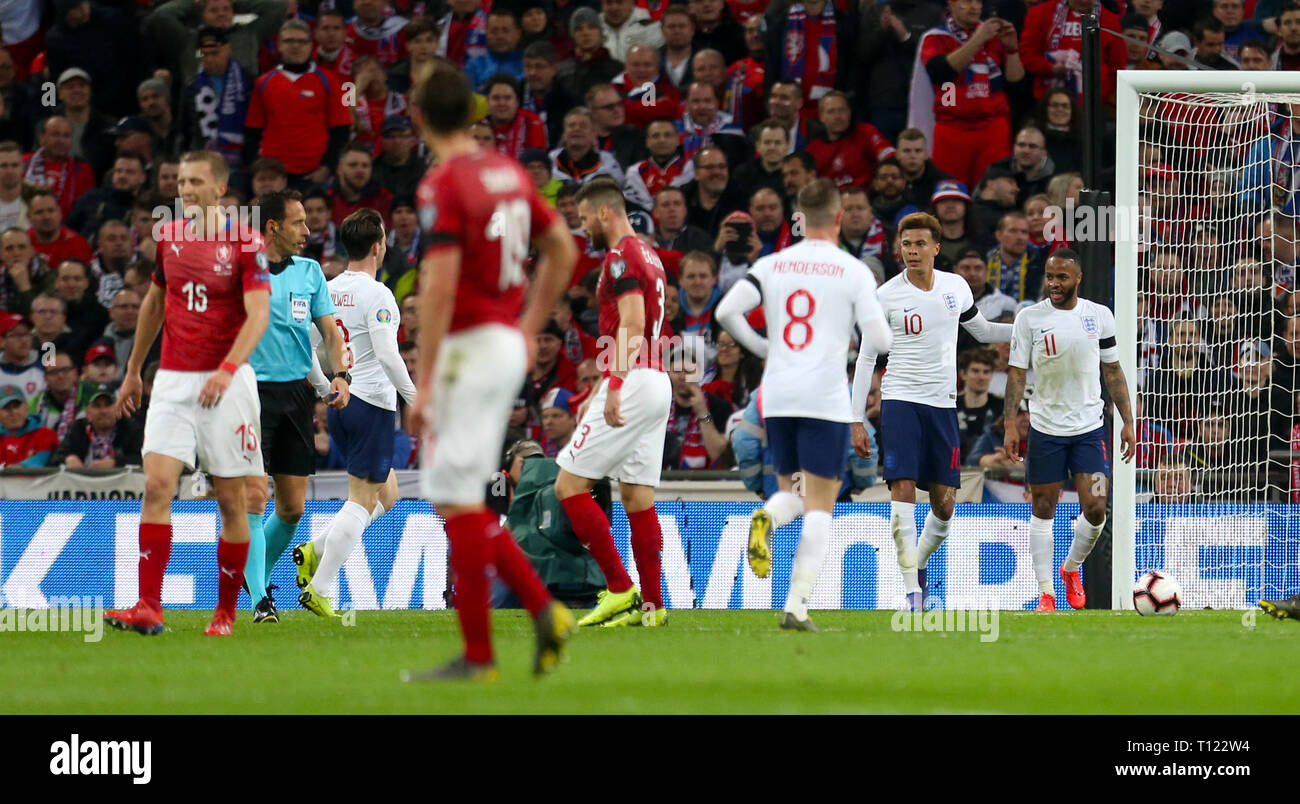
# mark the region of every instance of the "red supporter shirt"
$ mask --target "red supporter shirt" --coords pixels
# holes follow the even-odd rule
[[[1030,8],[1026,16],[1020,39],[1020,55],[1024,68],[1034,77],[1034,96],[1039,100],[1053,85],[1052,67],[1057,61],[1049,55],[1054,52],[1073,51],[1081,57],[1082,47],[1082,17],[1066,6],[1062,15],[1059,10],[1064,1],[1060,2],[1042,2]],[[1123,40],[1105,35],[1102,39],[1102,96],[1105,101],[1114,103],[1117,70],[1126,68],[1127,52]],[[1099,18],[1101,28],[1116,31],[1121,30],[1119,16],[1102,7]],[[1056,25],[1058,18],[1064,18],[1061,26]]]
[[[459,248],[463,256],[450,332],[495,323],[515,326],[523,306],[526,283],[523,266],[531,243],[558,219],[558,214],[545,202],[518,161],[491,150],[482,150],[452,158],[426,173],[417,190],[417,208],[429,255],[453,246]]]
[[[737,23],[743,26],[750,17],[763,15],[769,4],[769,0],[726,0],[726,4]]]
[[[497,150],[504,155],[517,160],[521,158],[524,151],[528,149],[547,149],[548,145],[546,125],[536,113],[521,108],[510,122],[503,124],[495,123],[488,117],[494,136]]]
[[[404,30],[408,21],[403,16],[387,16],[378,26],[372,27],[362,25],[355,17],[345,28],[345,46],[351,49],[356,56],[365,55],[375,55],[385,69],[408,57],[405,40]]]
[[[45,159],[43,167],[44,173],[42,177],[31,163],[35,153],[29,153],[24,156],[23,166],[25,183],[49,187],[54,193],[60,205],[64,219],[68,217],[76,200],[96,186],[93,170],[85,161],[71,157],[61,161]]]
[[[337,226],[342,226],[343,221],[351,214],[363,208],[372,209],[380,214],[385,222],[385,226],[390,226],[389,214],[393,195],[388,189],[372,184],[374,191],[366,195],[361,195],[354,201],[347,201],[336,187],[328,191],[331,207],[331,221]]]
[[[320,55],[320,47],[317,43],[313,52],[313,57],[316,61],[317,65],[346,79],[350,79],[352,75],[352,65],[357,55],[354,51],[345,44],[340,49],[332,60],[325,60]]]
[[[983,123],[992,117],[1009,117],[1010,105],[1005,89],[1005,75],[1006,55],[1000,40],[992,39],[977,51],[970,65],[958,74],[953,93],[940,86],[934,87],[934,118],[936,122],[948,124]],[[921,70],[935,57],[946,56],[960,48],[963,43],[941,26],[926,33],[921,43]],[[996,65],[996,74],[991,68],[990,61]]]
[[[880,161],[894,155],[895,150],[891,143],[871,125],[863,123],[857,125],[844,135],[833,141],[820,138],[808,143],[807,150],[817,162],[818,175],[830,179],[839,187],[853,184],[866,188],[873,180],[875,171]]]
[[[93,259],[93,255],[88,243],[81,235],[61,225],[58,234],[52,243],[46,244],[39,241],[34,228],[30,227],[27,232],[31,241],[33,249],[44,257],[49,266],[56,269],[64,259],[73,258],[81,260],[89,266]]]
[[[166,291],[160,368],[179,371],[215,371],[225,359],[246,317],[244,294],[251,291],[270,291],[270,279],[262,236],[255,232],[236,238],[196,240],[186,229],[191,222],[183,220],[167,223],[157,244],[153,282]]]
[[[572,275],[569,288],[579,286],[584,278],[592,271],[601,267],[601,260],[604,256],[599,254],[594,256],[590,251],[587,238],[579,234],[572,234],[578,255],[574,271]]]
[[[638,128],[644,128],[654,120],[675,120],[682,114],[681,93],[664,74],[660,74],[653,84],[653,92],[644,91],[650,89],[644,84],[631,84],[625,72],[611,81],[611,85],[624,97],[625,124]]]
[[[259,156],[281,160],[290,174],[298,175],[310,172],[320,167],[328,146],[329,128],[337,126],[351,126],[353,119],[350,111],[344,104],[338,76],[316,67],[297,77],[280,67],[262,75],[257,81],[250,102],[246,120],[246,127],[263,129]]]
[[[27,426],[25,421],[18,434],[0,434],[0,466],[16,466],[40,453],[45,452],[52,456],[59,446],[59,440],[55,431],[48,427],[41,427],[25,432],[20,431]]]
[[[633,235],[627,235],[608,251],[603,263],[596,293],[599,308],[598,323],[600,335],[617,340],[620,321],[618,306],[621,298],[630,292],[643,296],[645,309],[643,337],[645,341],[637,354],[634,368],[648,367],[663,371],[659,348],[650,349],[650,345],[659,339],[664,322],[664,300],[667,284],[665,271],[655,251]]]

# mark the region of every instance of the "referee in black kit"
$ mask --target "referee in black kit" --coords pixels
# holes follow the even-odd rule
[[[270,319],[265,333],[249,360],[256,374],[261,405],[261,448],[265,472],[275,477],[275,516],[262,526],[268,493],[266,476],[249,477],[246,484],[250,538],[249,556],[245,571],[246,586],[255,605],[253,622],[279,622],[268,580],[276,561],[293,539],[304,510],[308,476],[314,473],[315,461],[313,418],[317,395],[329,397],[331,407],[344,408],[350,398],[344,335],[336,324],[335,309],[319,262],[299,256],[309,235],[301,194],[291,190],[269,192],[259,199],[260,220],[271,277]],[[313,324],[319,329],[335,373],[330,386],[317,371],[314,380],[311,329]]]

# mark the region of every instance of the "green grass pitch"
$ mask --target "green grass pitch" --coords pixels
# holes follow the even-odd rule
[[[79,633],[7,633],[0,636],[0,713],[646,713],[1300,713],[1300,688],[1291,678],[1300,624],[1258,616],[1253,629],[1243,624],[1242,612],[1185,612],[1171,618],[1141,618],[1134,613],[1001,613],[997,641],[982,643],[977,633],[895,632],[888,612],[813,612],[824,634],[779,633],[776,611],[673,611],[666,629],[582,630],[571,643],[570,661],[542,681],[531,678],[532,624],[522,612],[493,612],[501,681],[496,684],[409,685],[399,682],[399,671],[441,664],[459,650],[457,623],[453,612],[357,612],[353,628],[298,612],[286,614],[280,624],[253,626],[242,610],[233,638],[208,638],[201,635],[211,613],[170,611],[167,634],[152,638],[106,629],[99,643],[85,643]]]

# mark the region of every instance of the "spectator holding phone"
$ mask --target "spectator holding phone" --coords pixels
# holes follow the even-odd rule
[[[731,407],[725,400],[701,390],[698,380],[699,361],[692,344],[681,344],[672,357],[673,370],[668,371],[673,390],[664,453],[664,469],[711,469],[730,445],[724,433],[726,422],[731,413]]]
[[[762,254],[762,243],[759,239],[756,231],[755,220],[749,213],[737,211],[730,214],[724,221],[714,242],[714,252],[718,257],[719,268],[717,286],[719,293],[723,294],[746,274],[751,264]]]

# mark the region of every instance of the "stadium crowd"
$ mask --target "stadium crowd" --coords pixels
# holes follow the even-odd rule
[[[429,161],[410,118],[407,93],[435,56],[462,66],[481,97],[476,140],[518,159],[571,227],[581,255],[571,286],[537,343],[537,362],[519,395],[507,443],[532,438],[552,457],[573,437],[579,407],[598,379],[595,288],[600,260],[580,229],[574,193],[597,175],[622,183],[639,236],[656,249],[668,272],[663,336],[680,336],[664,462],[667,469],[729,468],[737,463],[729,436],[753,402],[763,364],[720,329],[712,313],[720,297],[757,259],[799,239],[790,199],[814,177],[829,177],[843,195],[842,245],[885,281],[900,270],[893,255],[893,225],[909,211],[932,211],[944,229],[939,267],[965,277],[987,319],[1006,322],[1040,295],[1044,260],[1068,241],[1049,230],[1049,212],[1079,198],[1082,142],[1080,13],[1098,8],[1102,26],[1130,38],[1103,37],[1103,99],[1113,119],[1116,69],[1183,69],[1183,64],[1145,43],[1222,70],[1300,70],[1300,4],[1276,0],[709,0],[37,0],[0,6],[0,305],[4,310],[0,387],[5,463],[104,465],[138,460],[138,422],[105,423],[96,406],[122,377],[152,267],[159,210],[175,208],[178,154],[203,147],[221,151],[233,170],[227,204],[252,205],[261,193],[286,187],[302,190],[311,234],[305,251],[333,278],[346,264],[337,225],[363,206],[385,216],[390,247],[380,275],[401,304],[403,354],[414,371],[418,266],[424,234],[414,190]],[[1294,405],[1299,334],[1290,291],[1296,263],[1294,189],[1284,187],[1235,216],[1208,205],[1155,212],[1178,223],[1143,260],[1139,385],[1159,403],[1141,413],[1139,466],[1154,473],[1158,500],[1210,488],[1214,469],[1300,442]],[[958,400],[965,464],[1009,467],[999,431],[1009,349],[979,347],[962,334]],[[1143,185],[1154,200],[1194,191],[1189,162],[1154,146],[1142,156]],[[1275,158],[1291,176],[1296,152],[1294,118],[1283,108],[1273,116]],[[341,465],[321,411],[315,428],[320,467]],[[415,438],[398,430],[398,466],[415,465]],[[1168,143],[1171,124],[1152,115],[1142,140]]]

